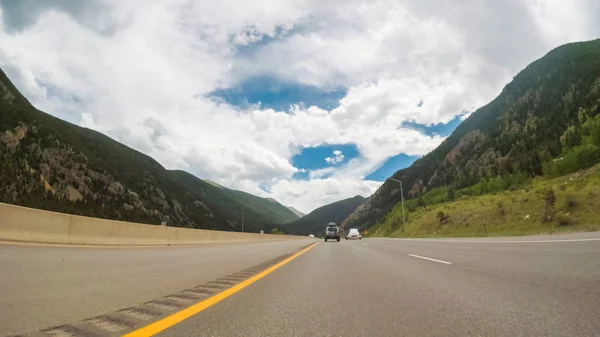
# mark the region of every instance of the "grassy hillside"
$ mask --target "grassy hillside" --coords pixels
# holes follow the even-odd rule
[[[512,80],[493,101],[477,110],[459,126],[441,145],[406,169],[400,170],[393,175],[394,179],[403,181],[405,198],[417,200],[431,191],[442,188],[454,191],[471,187],[487,181],[509,181],[540,176],[555,177],[590,167],[600,161],[600,50],[600,39],[588,42],[574,43],[556,48],[540,59],[529,65]],[[355,228],[366,218],[370,226],[380,223],[400,200],[399,183],[387,180],[369,200],[365,206],[358,209],[344,222]]]
[[[557,178],[536,178],[517,189],[476,196],[469,196],[467,191],[454,201],[446,201],[414,209],[412,204],[405,204],[406,227],[404,232],[401,231],[402,212],[399,204],[387,216],[384,222],[371,229],[371,236],[413,237],[476,236],[494,236],[544,234],[560,232],[589,231],[600,231],[600,164],[592,168]],[[554,197],[554,203],[552,204],[552,193]]]
[[[354,196],[356,197],[346,199],[323,206],[314,210],[298,220],[286,224],[280,227],[285,233],[303,235],[313,234],[316,235],[322,235],[326,226],[330,222],[334,222],[340,225],[345,218],[354,211],[357,207],[363,203],[365,199],[361,196]]]
[[[247,231],[269,230],[275,225],[299,218],[282,205],[241,192],[225,189],[205,182],[185,172],[167,170],[153,159],[100,133],[68,123],[36,109],[21,95],[2,71],[0,71],[0,201],[29,207],[103,218],[154,224],[166,221],[168,225],[186,227],[229,230],[241,230],[241,207],[248,208],[244,226]]]

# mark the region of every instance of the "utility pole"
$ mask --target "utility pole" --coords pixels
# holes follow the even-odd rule
[[[371,199],[369,198],[365,206],[364,223],[364,229],[363,233],[367,232],[367,219],[370,208],[370,205]]]
[[[403,189],[402,185],[402,181],[394,179],[395,178],[387,178],[390,180],[400,183],[401,197],[402,216],[402,221],[403,219],[402,225],[401,232],[404,232],[405,223],[404,206]]]
[[[364,223],[364,227],[363,234],[365,230],[366,232],[367,224],[367,211],[365,208]]]
[[[245,208],[246,207],[242,206],[242,232],[244,232],[244,214]]]
[[[405,222],[404,206],[403,191],[402,183],[400,180],[401,197],[401,203],[402,211],[403,223],[401,232],[403,233],[404,232]]]

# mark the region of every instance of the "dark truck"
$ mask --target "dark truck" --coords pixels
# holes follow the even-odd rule
[[[337,226],[334,222],[330,222],[327,226],[325,232],[325,239],[323,240],[327,241],[329,239],[340,241],[340,238],[341,234],[338,227]]]

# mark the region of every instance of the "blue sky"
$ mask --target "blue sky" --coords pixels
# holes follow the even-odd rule
[[[223,101],[231,105],[241,108],[248,108],[258,104],[260,108],[282,111],[288,111],[292,105],[300,105],[305,107],[314,106],[324,110],[331,110],[339,105],[339,100],[346,96],[347,89],[324,90],[318,87],[284,80],[271,76],[252,76],[228,88],[222,88],[211,92],[209,96]],[[362,156],[356,144],[348,144],[324,144],[319,146],[301,148],[299,153],[293,156],[290,161],[293,166],[300,171],[293,174],[292,179],[299,180],[310,180],[310,172],[329,168],[340,168],[346,166],[350,160]],[[383,181],[399,170],[410,166],[420,156],[401,153],[390,157],[378,164],[365,176],[364,180]],[[412,129],[423,133],[429,136],[437,135],[447,137],[461,122],[461,115],[467,112],[463,111],[446,123],[434,123],[427,125],[409,121],[403,121],[399,127]],[[319,175],[320,180],[333,176],[334,171],[329,172]],[[335,158],[334,151],[339,151],[338,160],[325,160],[329,158]],[[416,106],[420,108],[426,103],[420,99]],[[268,184],[261,184],[261,190],[267,190]],[[266,38],[260,44],[266,43]]]
[[[399,154],[388,159],[378,168],[364,178],[368,180],[383,181],[391,176],[397,171],[404,168],[408,167],[415,161],[420,157],[418,156],[411,156],[404,154]]]
[[[211,97],[216,97],[232,105],[240,107],[247,107],[251,104],[260,103],[263,108],[287,111],[291,105],[300,104],[307,106],[313,105],[325,110],[331,110],[339,105],[339,100],[347,94],[347,89],[339,89],[332,91],[326,91],[317,87],[284,81],[273,77],[263,76],[249,78],[230,88],[216,90],[211,93]],[[347,165],[351,159],[362,157],[356,144],[348,144],[326,144],[314,147],[307,147],[301,148],[299,153],[293,156],[289,162],[300,171],[293,174],[292,179],[301,180],[310,180],[310,172],[330,168],[341,168]],[[402,153],[390,157],[379,163],[365,176],[364,180],[383,181],[399,170],[408,167],[421,156]],[[409,121],[402,122],[400,127],[415,130],[429,136],[437,135],[447,137],[462,122],[461,117],[465,112],[458,114],[447,123],[434,123],[427,125]],[[320,179],[332,177],[335,171],[319,175]],[[334,151],[339,151],[338,160],[325,160],[329,158],[335,158]],[[421,99],[416,106],[420,108],[426,103]]]
[[[471,112],[491,101],[520,70],[555,47],[568,42],[596,39],[600,34],[599,1],[579,0],[577,6],[565,1],[538,0],[493,1],[463,0],[464,11],[455,11],[455,3],[414,0],[348,1],[336,2],[281,0],[275,1],[247,0],[241,10],[237,2],[203,0],[131,2],[130,1],[0,1],[0,64],[25,97],[40,110],[103,133],[150,156],[169,169],[181,169],[224,186],[277,200],[307,213],[320,206],[357,195],[371,196],[385,178],[433,150],[456,128],[465,112]]]
[[[302,148],[299,154],[293,156],[291,160],[292,165],[302,171],[294,173],[293,179],[300,179],[304,180],[309,179],[309,172],[330,167],[333,168],[338,168],[346,165],[350,160],[359,156],[360,155],[357,146],[354,144],[345,144],[329,145],[327,144],[316,147]],[[326,178],[334,173],[332,172],[322,176],[322,178]]]
[[[210,94],[232,105],[240,107],[247,107],[251,104],[260,103],[262,108],[286,111],[292,105],[296,104],[313,105],[325,110],[331,110],[339,105],[339,100],[347,94],[347,89],[339,89],[332,91],[326,91],[313,86],[289,82],[268,76],[249,78],[230,88],[216,90]],[[326,144],[314,147],[301,148],[299,153],[293,156],[290,163],[300,171],[293,174],[292,179],[303,180],[310,180],[310,172],[327,168],[340,168],[348,164],[350,160],[362,156],[356,144]],[[379,163],[365,176],[364,180],[383,181],[399,170],[408,167],[421,156],[417,155],[409,155],[401,153],[390,157]],[[415,130],[429,136],[439,135],[445,137],[451,134],[461,122],[461,116],[467,112],[463,111],[458,114],[447,123],[434,123],[427,125],[409,121],[402,122],[400,127]],[[329,162],[325,159],[335,157],[334,151],[339,151],[342,155],[343,159]],[[322,175],[318,178],[327,178],[333,176],[333,171]],[[426,103],[421,99],[416,106],[420,108]]]
[[[422,132],[428,135],[433,135],[437,134],[445,137],[450,135],[462,121],[461,116],[466,112],[464,112],[459,115],[455,116],[453,119],[446,123],[440,123],[428,125],[419,124],[414,122],[407,121],[403,122],[401,126],[404,127],[414,129]]]
[[[294,166],[300,169],[311,170],[334,166],[341,166],[351,159],[357,157],[359,154],[356,144],[337,144],[335,145],[325,145],[309,148],[303,148],[300,153],[292,157],[291,161]],[[325,159],[335,157],[334,151],[340,151],[344,157],[341,161],[328,161]]]
[[[246,108],[251,105],[260,103],[261,108],[278,110],[279,111],[288,111],[291,104],[302,104],[308,107],[313,105],[323,109],[329,110],[338,106],[339,100],[347,94],[345,89],[324,90],[317,87],[304,84],[285,81],[272,76],[265,75],[247,78],[231,87],[223,89],[216,90],[210,93],[209,96],[219,98],[232,105],[242,108]]]

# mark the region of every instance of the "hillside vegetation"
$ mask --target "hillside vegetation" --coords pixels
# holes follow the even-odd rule
[[[454,236],[495,236],[539,234],[547,234],[559,232],[590,231],[600,231],[600,166],[600,165],[572,174],[553,179],[537,178],[517,189],[506,191],[497,191],[489,194],[472,196],[469,191],[457,191],[457,195],[462,194],[455,201],[428,199],[432,203],[419,206],[412,202],[405,203],[405,229],[402,233],[402,208],[398,204],[386,217],[383,223],[376,225],[371,231],[370,236],[415,237]]]
[[[298,219],[299,217],[287,207],[273,199],[260,197],[241,191],[229,189],[215,183],[202,180],[184,171],[175,170],[169,172],[172,179],[203,195],[211,206],[226,214],[229,213],[240,219],[243,210],[245,225],[251,224],[245,229],[251,229],[256,226],[252,224],[261,224],[260,229],[270,230],[274,225],[281,224]]]
[[[354,196],[356,197],[346,199],[329,204],[316,209],[299,219],[281,226],[281,230],[287,233],[291,234],[306,235],[310,234],[319,235],[323,235],[325,228],[329,222],[334,222],[340,225],[343,220],[347,217],[360,205],[364,202],[365,198],[361,196]]]
[[[80,215],[153,224],[159,224],[163,221],[172,226],[228,230],[241,230],[242,212],[244,213],[245,231],[270,230],[278,224],[294,220],[299,217],[284,206],[274,201],[206,182],[186,172],[167,170],[153,159],[100,133],[68,123],[36,109],[17,90],[0,69],[0,202]]]
[[[492,102],[474,112],[436,149],[418,160],[408,168],[396,172],[392,177],[403,182],[405,198],[416,208],[451,200],[464,195],[470,197],[509,190],[518,191],[518,187],[529,184],[531,179],[542,176],[548,178],[557,177],[591,167],[600,161],[600,40],[563,45],[529,65],[512,80]],[[355,227],[367,219],[370,227],[388,220],[387,214],[401,201],[399,183],[388,180],[360,207],[345,220],[345,225]],[[454,206],[472,207],[461,202]]]

